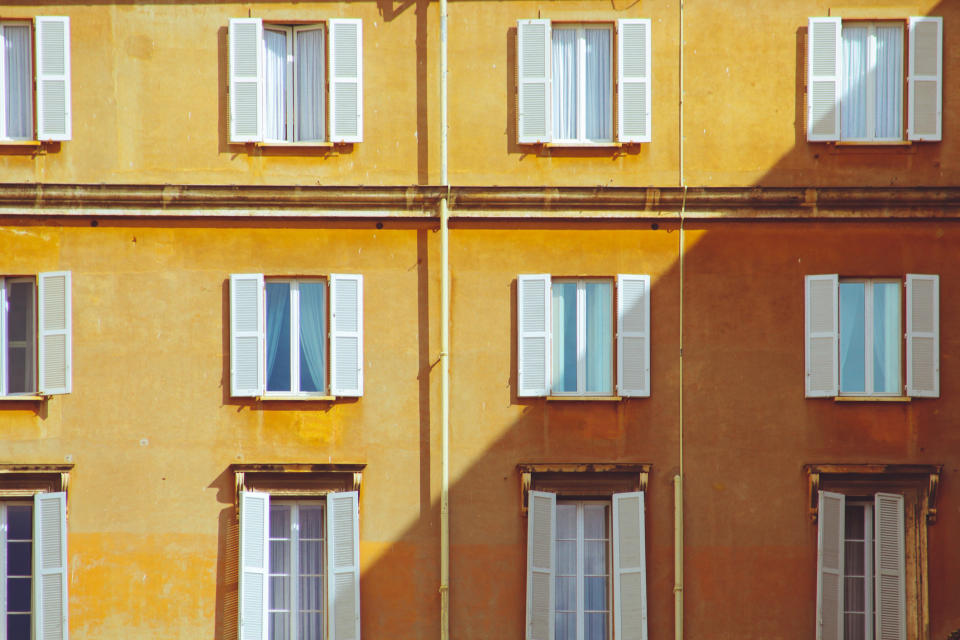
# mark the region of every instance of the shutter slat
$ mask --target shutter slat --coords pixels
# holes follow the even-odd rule
[[[943,18],[939,17],[911,17],[909,21],[909,65],[908,88],[908,136],[909,140],[928,141],[940,141],[942,137],[942,57]]]
[[[614,608],[615,637],[621,640],[647,640],[647,603],[645,583],[645,547],[644,492],[613,494],[613,538]]]
[[[876,581],[875,586],[875,604],[877,615],[877,640],[906,640],[906,613],[905,594],[904,501],[902,495],[896,494],[877,493],[875,497],[874,516]]]
[[[69,18],[61,16],[38,16],[36,20],[37,98],[36,102],[37,118],[37,137],[41,140],[70,140],[72,136],[71,99],[70,30]]]
[[[330,380],[332,395],[354,397],[363,395],[363,277],[358,274],[330,274],[330,337],[331,369]]]
[[[329,57],[330,99],[330,138],[332,142],[356,143],[362,141],[363,133],[363,81],[362,48],[362,19],[330,19],[329,24]]]
[[[230,280],[230,320],[231,342],[230,347],[231,379],[231,395],[235,397],[250,397],[262,395],[264,388],[264,368],[263,363],[265,348],[264,280],[262,274],[232,274]]]
[[[837,17],[825,17],[823,18],[809,18],[808,25],[807,109],[807,138],[811,141],[835,141],[840,139],[841,76],[842,64],[841,31],[841,19]]]
[[[652,22],[648,19],[621,19],[617,21],[618,43],[618,141],[628,143],[642,143],[651,141],[651,40],[650,31]]]
[[[546,274],[519,275],[517,280],[518,376],[518,397],[547,396],[550,388],[550,316],[551,276]]]
[[[618,369],[617,376],[618,392],[620,396],[650,397],[650,306],[649,302],[650,288],[650,275],[619,274],[617,284],[617,357]]]
[[[269,554],[269,522],[270,500],[269,494],[260,492],[242,491],[240,495],[240,574],[239,578],[240,640],[267,640],[268,636],[267,596],[268,590]]]
[[[843,640],[843,619],[842,610],[844,599],[844,546],[845,498],[843,494],[819,491],[818,524],[817,640]]]
[[[805,276],[805,369],[806,377],[805,388],[807,397],[833,397],[839,394],[838,329],[838,277],[835,273],[826,275]]]
[[[518,20],[517,37],[518,142],[522,144],[544,143],[552,140],[550,76],[551,26],[550,19]]]
[[[526,601],[526,640],[553,640],[555,620],[555,558],[556,494],[529,490],[528,499],[528,519]]]
[[[262,64],[263,33],[262,20],[255,18],[231,19],[229,23],[230,99],[230,142],[255,142],[263,140],[263,89]]]
[[[71,271],[43,273],[38,274],[38,367],[40,392],[44,394],[65,394],[71,392],[72,382],[72,324]]]
[[[360,578],[359,547],[358,492],[340,492],[327,495],[327,515],[326,519],[328,546],[328,565],[332,582],[328,587],[328,607],[330,612],[329,631],[329,640],[360,640],[360,601],[359,582]]]
[[[915,397],[939,397],[939,275],[906,274],[906,325],[907,395]]]
[[[36,608],[36,640],[68,640],[67,586],[66,507],[66,494],[62,492],[35,494],[34,499],[34,604]]]

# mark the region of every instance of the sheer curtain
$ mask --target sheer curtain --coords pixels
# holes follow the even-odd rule
[[[869,28],[865,26],[849,27],[845,25],[842,29],[842,56],[841,138],[854,139],[868,137],[866,120],[867,98],[868,44]]]
[[[577,75],[577,29],[552,29],[552,78],[553,130],[554,138],[561,140],[577,139],[578,80]]]
[[[287,80],[286,76],[287,38],[287,33],[264,28],[264,46],[265,50],[264,63],[264,137],[269,140],[286,140],[286,114]]]
[[[861,282],[841,282],[839,286],[840,358],[840,390],[846,392],[865,392],[865,284]]]
[[[553,374],[552,387],[555,392],[577,392],[577,308],[577,282],[555,282],[552,286],[553,307],[552,312],[552,339],[553,343],[552,356],[552,366]]]
[[[320,282],[301,282],[299,286],[300,328],[299,342],[300,346],[300,392],[319,392],[325,389],[324,373],[326,356],[325,351],[325,285]]]
[[[6,137],[13,139],[29,139],[33,137],[32,124],[32,66],[30,29],[28,26],[9,25],[2,27],[4,46],[4,65],[6,72],[4,91],[6,118]]]
[[[590,393],[612,393],[612,284],[608,282],[587,282],[586,287],[586,391]]]
[[[876,118],[876,137],[899,139],[902,135],[902,126],[903,30],[898,26],[877,26],[876,31],[876,84],[877,113]]]
[[[874,392],[894,393],[899,391],[900,351],[899,347],[900,333],[900,309],[899,284],[891,282],[879,282],[873,284],[874,348],[873,346]]]
[[[299,30],[296,35],[296,105],[297,141],[311,141],[322,140],[324,136],[324,113],[323,96],[324,76],[323,33],[322,29]]]
[[[269,536],[269,591],[268,596],[269,636],[270,640],[286,640],[290,639],[291,613],[291,525],[292,509],[290,505],[282,505],[270,504]]]
[[[298,640],[321,640],[323,635],[323,514],[321,505],[308,505],[299,505],[298,562],[299,581],[298,586]]]
[[[586,45],[586,76],[585,81],[586,103],[586,138],[592,141],[612,141],[611,50],[611,31],[605,28],[584,30],[585,31]]]
[[[267,391],[291,391],[290,364],[290,283],[276,282],[267,282],[266,288],[267,324],[266,330],[267,354]]]

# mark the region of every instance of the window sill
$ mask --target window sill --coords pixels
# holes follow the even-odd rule
[[[591,401],[608,402],[620,402],[623,398],[620,396],[585,396],[563,395],[550,395],[545,397],[548,402],[587,402]]]
[[[327,395],[296,395],[292,394],[288,395],[280,394],[272,394],[268,395],[255,396],[256,401],[290,401],[313,402],[319,401],[324,402],[328,402],[336,400],[337,396]]]
[[[912,146],[914,141],[908,140],[879,140],[875,141],[865,140],[861,141],[853,140],[842,140],[833,142],[837,146],[849,146],[860,147],[871,146],[875,147],[886,146]]]
[[[249,143],[257,147],[266,148],[331,148],[336,144],[332,142],[322,141],[288,142],[274,141],[267,141],[265,142],[257,142]]]
[[[44,395],[7,395],[3,396],[0,396],[0,402],[15,402],[19,401],[28,402],[35,402],[44,401],[49,397]]]
[[[34,140],[6,140],[0,139],[0,147],[41,147],[48,141]]]
[[[912,401],[912,397],[908,396],[837,396],[833,398],[835,402],[844,403],[848,402],[857,403],[869,402],[892,403],[908,403]]]
[[[546,148],[619,148],[625,145],[624,143],[613,141],[608,142],[554,142],[542,143],[542,146]]]

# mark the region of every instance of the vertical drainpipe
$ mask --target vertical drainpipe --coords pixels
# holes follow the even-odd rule
[[[448,131],[447,76],[448,72],[447,47],[447,0],[439,0],[440,16],[440,127],[441,149],[441,183],[444,189],[440,202],[441,266],[441,341],[440,354],[441,378],[441,477],[440,518],[441,522],[440,541],[441,545],[440,574],[441,619],[440,624],[440,640],[448,640],[450,634],[449,615],[450,526],[449,519],[449,406],[450,402],[449,373],[449,225],[448,202],[450,191],[448,175]]]
[[[679,184],[683,189],[683,198],[680,213],[680,222],[678,243],[679,281],[679,389],[678,440],[679,471],[674,480],[675,516],[675,567],[674,603],[675,613],[675,640],[683,640],[683,597],[684,583],[683,572],[684,538],[684,503],[683,480],[684,473],[683,440],[684,433],[683,410],[683,366],[684,254],[684,221],[687,189],[684,173],[684,129],[683,110],[684,88],[684,1],[680,0],[679,9],[679,92],[678,112],[679,130]]]

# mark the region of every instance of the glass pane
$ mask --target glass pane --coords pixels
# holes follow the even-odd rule
[[[323,29],[313,29],[306,31],[298,31],[296,38],[296,55],[295,59],[296,73],[297,141],[311,141],[322,140],[324,136],[324,108],[323,93],[324,80]]]
[[[863,576],[865,567],[864,558],[864,547],[865,543],[861,541],[848,541],[845,542],[844,566],[845,564],[845,575],[850,576]]]
[[[272,538],[290,538],[290,507],[286,505],[275,505],[271,504],[270,510],[269,536]]]
[[[841,138],[867,138],[866,114],[867,108],[868,36],[869,28],[865,26],[842,26],[842,57]]]
[[[901,387],[900,376],[900,284],[893,282],[874,282],[873,286],[874,346],[873,360],[874,378],[874,392],[883,393],[897,393]]]
[[[8,542],[7,547],[7,576],[31,576],[32,552],[32,542]]]
[[[563,541],[557,541],[557,575],[569,576],[576,574],[576,541]]]
[[[576,577],[556,577],[556,609],[559,611],[576,611]]]
[[[318,577],[301,577],[299,584],[299,611],[318,611],[323,609],[323,597],[322,578]]]
[[[322,613],[300,613],[299,620],[300,625],[298,637],[299,640],[321,640],[323,636],[323,631],[322,627],[323,621]]]
[[[861,612],[865,611],[865,578],[861,577],[846,577],[844,584],[844,607],[845,611]]]
[[[8,26],[2,28],[4,43],[4,63],[3,67],[6,71],[3,94],[5,98],[5,121],[6,137],[17,139],[29,139],[33,137],[33,105],[31,31],[29,26]]]
[[[269,615],[269,636],[270,640],[288,640],[290,637],[290,612],[271,612]]]
[[[30,612],[31,608],[31,580],[29,577],[25,578],[15,578],[11,577],[7,579],[7,612]]]
[[[585,631],[585,640],[608,640],[607,623],[608,625],[608,613],[586,613],[584,617]]]
[[[577,29],[553,28],[552,33],[552,65],[553,131],[555,139],[568,140],[577,138],[578,81],[577,72]]]
[[[576,640],[576,613],[557,613],[555,617],[555,632],[556,640]]]
[[[301,541],[299,549],[299,570],[302,575],[320,575],[323,570],[323,546],[321,541]]]
[[[607,515],[608,511],[608,505],[598,504],[584,505],[584,537],[587,539],[606,539],[608,536],[607,531],[608,519]]]
[[[31,640],[30,630],[31,624],[31,618],[30,614],[12,615],[8,613],[7,622],[7,640]]]
[[[321,282],[303,282],[299,283],[300,325],[300,392],[321,392],[325,390],[326,336],[326,299],[325,284]]]
[[[269,544],[270,548],[269,570],[271,574],[288,574],[290,571],[290,541],[286,540],[271,540]]]
[[[866,640],[865,633],[866,635],[865,626],[866,616],[862,613],[846,613],[844,617],[844,640]]]
[[[265,138],[272,140],[286,140],[287,92],[287,37],[286,32],[263,29],[264,45],[263,75],[264,83],[264,118],[263,125]]]
[[[612,92],[611,61],[611,30],[604,28],[587,28],[585,32],[586,42],[586,75],[585,82],[586,104],[586,138],[592,141],[612,141]]]
[[[585,591],[585,611],[603,611],[607,609],[607,578],[603,577],[587,577],[584,579]]]
[[[577,506],[574,504],[558,504],[556,508],[557,528],[557,535],[558,539],[575,539],[577,535]]]
[[[8,338],[8,393],[25,393],[35,391],[35,375],[34,371],[36,338],[35,333],[35,311],[34,282],[12,282],[8,286],[7,334]]]
[[[607,563],[606,559],[607,553],[607,543],[603,541],[584,541],[583,545],[584,551],[584,575],[606,575],[607,571]]]
[[[903,100],[902,96],[903,76],[903,29],[899,26],[877,26],[876,31],[876,137],[898,139],[902,138],[902,120]]]
[[[268,605],[271,610],[288,610],[290,606],[290,578],[286,576],[271,576],[269,580],[269,592]]]
[[[32,505],[10,505],[7,507],[8,531],[7,536],[8,540],[32,540],[32,525],[33,509]]]
[[[322,506],[308,506],[300,505],[299,511],[300,539],[319,539],[323,537],[323,531]]]
[[[865,335],[864,331],[865,321],[864,282],[839,282],[839,312],[840,334],[839,339],[840,361],[840,391],[845,392],[865,392]]]
[[[267,391],[291,391],[290,317],[290,283],[276,282],[266,282],[266,305],[267,317],[266,321],[267,379]]]
[[[576,310],[577,284],[573,282],[559,282],[552,285],[553,310],[552,320],[553,360],[553,392],[577,392],[577,341]]]
[[[612,320],[612,282],[587,282],[585,286],[586,292],[586,316],[585,320],[586,340],[586,391],[593,393],[612,393],[612,351],[613,347]]]

